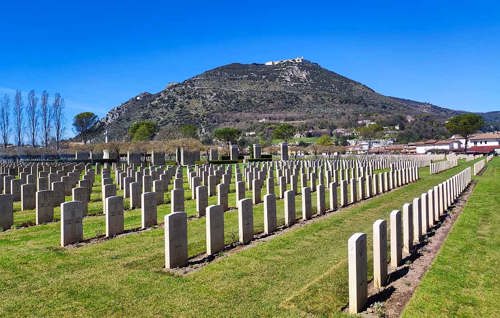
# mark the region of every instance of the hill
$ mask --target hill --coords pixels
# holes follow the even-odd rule
[[[384,125],[398,125],[419,131],[418,137],[412,135],[411,139],[438,137],[446,133],[442,124],[448,118],[460,112],[425,103],[382,95],[362,84],[301,58],[261,64],[244,64],[234,63],[210,70],[186,80],[182,83],[174,84],[155,94],[143,93],[112,109],[94,128],[94,139],[101,139],[106,128],[111,139],[122,139],[132,122],[144,120],[156,121],[160,130],[156,138],[163,138],[175,136],[183,124],[194,124],[202,135],[219,126],[232,126],[244,129],[252,129],[256,126],[283,121],[291,122],[304,128],[320,128],[355,127],[358,120],[374,120]]]

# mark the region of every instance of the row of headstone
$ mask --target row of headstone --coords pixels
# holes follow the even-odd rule
[[[352,179],[350,185],[351,199],[347,200],[347,180],[342,180],[340,184],[340,203],[337,198],[338,188],[337,182],[330,182],[329,187],[329,193],[330,211],[335,211],[340,206],[346,206],[392,189],[392,186],[398,186],[415,181],[418,177],[417,168],[410,168],[396,171],[408,171],[408,174],[387,172],[376,174],[365,180],[362,176],[358,180]],[[167,268],[181,267],[186,265],[188,261],[187,248],[187,215],[184,209],[182,189],[174,189],[171,194],[172,200],[172,213],[165,217],[165,263]],[[208,191],[206,186],[196,186],[198,216],[206,216],[206,231],[207,253],[209,255],[219,252],[224,248],[224,213],[227,209],[227,189],[225,183],[217,185],[218,205],[207,206]],[[261,190],[257,185],[260,181],[254,178],[252,187],[253,193],[251,199],[245,197],[245,185],[243,181],[236,181],[236,196],[238,212],[239,240],[240,244],[248,244],[254,237],[253,212],[253,205],[261,203],[260,194]],[[326,201],[326,190],[324,184],[319,184],[316,189],[316,212],[312,208],[312,189],[306,186],[301,189],[301,206],[302,220],[310,220],[314,213],[321,215],[327,212]],[[264,234],[272,234],[276,229],[277,220],[276,201],[276,195],[268,192],[263,198],[264,210]],[[296,223],[296,211],[295,202],[296,190],[285,190],[283,194],[285,226],[290,226]],[[388,175],[408,175],[408,179],[404,178],[401,184],[392,181],[389,187],[384,186],[384,175],[386,181]]]
[[[387,283],[388,272],[387,251],[388,241],[390,241],[390,265],[394,270],[401,265],[403,254],[410,255],[416,252],[415,248],[426,234],[430,232],[433,228],[471,182],[471,168],[469,167],[443,182],[435,186],[414,199],[411,203],[405,203],[401,211],[395,210],[390,213],[390,239],[387,238],[387,221],[378,219],[373,225],[373,279],[374,287],[381,288]],[[349,287],[349,312],[358,313],[364,309],[368,295],[368,282],[367,239],[365,233],[355,233],[348,239],[348,265]]]
[[[46,164],[42,165],[19,165],[21,179],[12,179],[14,176],[4,176],[4,182],[10,180],[11,187],[4,189],[7,193],[0,196],[0,210],[1,228],[5,230],[10,228],[13,224],[13,202],[21,200],[21,210],[31,210],[35,209],[35,221],[37,225],[53,221],[54,217],[54,207],[64,203],[66,194],[72,195],[74,200],[80,200],[85,208],[83,212],[86,216],[87,207],[90,197],[90,193],[94,179],[94,175],[91,169],[86,171],[82,180],[78,181],[81,172],[84,168],[89,169],[90,165],[74,164],[62,166],[58,164]],[[27,182],[20,184],[20,188],[12,187],[13,181]],[[28,172],[40,175],[37,180],[29,177],[34,174],[27,174]]]
[[[82,201],[72,200],[74,201],[66,202],[61,204],[61,246],[65,246],[83,241],[83,218],[85,215],[85,207]],[[105,210],[105,217],[106,237],[110,238],[118,235],[124,233],[124,201],[122,196],[111,196],[106,198]],[[141,195],[142,206],[141,211],[141,229],[153,227],[157,224],[157,213],[156,194],[152,192],[148,192]]]
[[[448,159],[448,160],[436,162],[430,164],[430,174],[436,174],[441,172],[452,168],[458,166],[458,162],[457,159]]]
[[[474,162],[473,169],[473,175],[477,175],[479,173],[484,169],[486,165],[487,159],[482,159],[475,163]]]
[[[57,174],[46,171],[41,171],[37,184],[40,191],[30,184],[22,185],[19,195],[21,199],[21,206],[22,210],[37,209],[37,224],[49,222],[53,219],[53,207],[63,203],[65,195],[72,195],[74,200],[82,202],[84,207],[84,216],[86,215],[94,178],[92,166],[88,164],[84,167],[93,174],[86,173],[77,186],[75,184],[79,174],[74,166],[70,166],[66,175]],[[169,167],[160,175],[161,168],[145,169],[141,172],[128,167],[127,172],[119,173],[118,183],[124,190],[125,197],[130,197],[130,208],[141,208],[141,194],[153,191],[157,194],[157,204],[161,204],[163,200],[163,193],[168,191],[169,178],[172,178],[174,173],[180,173],[174,181],[174,188],[182,190],[182,172],[179,168]],[[231,165],[224,172],[220,167],[211,171],[217,175],[208,177],[208,196],[217,194],[219,202],[225,211],[229,209],[228,196],[232,173]],[[106,198],[116,195],[116,186],[112,184],[110,170],[96,165],[94,169],[102,171],[102,187],[103,211],[105,213]],[[208,203],[208,198],[205,194],[204,187],[197,189],[195,178],[188,178],[188,182],[191,189],[193,198],[200,197],[197,201],[197,210],[201,217]],[[248,187],[252,190],[252,198],[255,205],[262,201],[260,193],[267,171],[261,170],[261,179],[253,178],[247,178]],[[274,179],[265,178],[269,195],[274,193]],[[303,181],[299,189],[291,176],[289,181],[296,194],[307,184]],[[311,191],[315,192],[318,184],[313,174],[310,180]],[[314,163],[310,164],[306,162],[304,166],[312,171],[316,168],[321,167],[321,163]],[[281,177],[279,198],[283,198],[286,185]],[[180,202],[179,198],[183,191],[174,191],[173,202]],[[153,176],[145,175],[146,171],[152,175],[156,172],[160,172],[156,175],[160,180],[152,180]],[[238,191],[237,200],[244,197],[244,187],[242,191]],[[386,183],[389,187],[390,180],[394,179],[390,176]],[[13,199],[16,200],[16,191],[13,191]],[[195,171],[191,171],[191,177],[195,176]],[[351,187],[357,187],[352,180]],[[363,191],[357,191],[363,198]],[[349,202],[356,202],[353,196]],[[52,180],[50,188],[46,186]],[[254,168],[255,175],[260,175]],[[222,178],[223,185],[218,185]],[[330,181],[327,174],[326,183]],[[79,165],[80,171],[84,165]],[[362,188],[361,183],[361,179],[358,186]],[[123,175],[135,177],[125,177]]]

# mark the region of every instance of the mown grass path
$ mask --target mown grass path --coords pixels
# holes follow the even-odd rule
[[[8,231],[0,234],[0,316],[213,316],[301,316],[305,313],[327,315],[337,311],[347,303],[346,243],[349,236],[356,231],[371,233],[372,222],[378,218],[387,218],[391,210],[400,208],[402,204],[473,163],[463,163],[459,166],[436,175],[429,175],[428,168],[422,168],[420,181],[334,213],[323,220],[299,227],[253,247],[217,261],[187,276],[179,277],[164,272],[164,245],[162,228],[144,231],[77,248],[64,249],[59,247],[59,222]],[[188,226],[189,251],[190,257],[205,251],[205,218],[190,220]],[[85,238],[91,238],[104,232],[104,216],[91,216],[84,220]],[[225,215],[226,242],[233,241],[237,236],[237,213],[228,211]],[[126,229],[137,228],[140,223],[140,211],[126,211]],[[263,230],[262,204],[261,204],[254,208],[255,233]],[[16,212],[16,223],[32,219],[34,212]],[[168,205],[161,205],[158,217],[159,221],[171,209]],[[278,205],[278,222],[283,224],[283,205],[281,200]],[[92,213],[99,211],[100,202],[93,202],[89,208]],[[300,213],[300,204],[297,204],[297,217]],[[234,203],[234,192],[229,200]],[[93,196],[98,196],[98,186]]]
[[[483,175],[475,177],[479,181],[436,258],[403,313],[403,317],[500,317],[500,232],[500,158],[495,158],[488,165]]]

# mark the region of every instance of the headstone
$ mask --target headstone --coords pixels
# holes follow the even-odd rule
[[[343,207],[347,206],[348,203],[347,184],[346,180],[342,180],[340,183],[340,206]]]
[[[56,181],[51,184],[51,190],[53,191],[54,195],[54,204],[55,206],[59,205],[65,201],[64,183],[60,181]]]
[[[112,196],[107,198],[106,199],[106,237],[112,237],[123,232],[124,230],[124,212],[123,197],[119,196]]]
[[[161,204],[164,203],[164,199],[163,182],[162,180],[154,180],[153,183],[153,187],[152,191],[156,194],[156,200],[157,204]]]
[[[350,189],[350,203],[354,203],[358,200],[357,189],[357,180],[353,178],[352,177],[350,184],[349,183]]]
[[[82,222],[83,214],[83,209],[82,202],[78,201],[69,201],[61,204],[61,246],[65,246],[71,244],[79,242],[83,240],[83,226]]]
[[[386,282],[387,276],[387,226],[385,220],[377,220],[373,225],[373,262],[374,268],[373,277],[373,281],[376,288],[380,288],[384,286]]]
[[[260,180],[258,179],[254,179],[252,182],[252,198],[253,204],[257,204],[261,203],[261,193]]]
[[[218,205],[222,206],[223,210],[224,211],[230,210],[229,209],[228,204],[228,188],[226,184],[222,183],[221,183],[217,185],[217,191]]]
[[[11,194],[11,180],[12,180],[15,178],[11,175],[5,175],[3,178],[3,186],[4,194]]]
[[[349,293],[349,313],[356,314],[363,310],[366,303],[368,291],[367,284],[367,267],[366,234],[362,233],[355,233],[348,239],[348,259]]]
[[[13,200],[16,201],[16,202],[21,200],[21,195],[20,190],[21,184],[21,180],[17,179],[12,179],[11,182],[11,193],[13,197]]]
[[[324,214],[326,210],[325,197],[325,188],[323,184],[318,184],[316,188],[317,189],[316,194],[316,201],[317,213],[320,215]]]
[[[276,222],[277,224],[276,215],[276,199],[274,195],[275,194],[267,194],[265,195],[264,196],[264,233],[266,234],[270,234],[274,232],[276,228]]]
[[[390,233],[391,265],[393,268],[397,268],[400,265],[402,257],[402,244],[401,221],[401,212],[397,210],[393,210],[390,215]]]
[[[433,227],[434,225],[434,193],[433,189],[429,189],[427,193],[427,198],[428,202],[427,206],[428,212],[428,219],[429,229]]]
[[[198,217],[201,217],[205,215],[207,206],[208,206],[208,191],[207,186],[197,186],[196,189],[196,208],[198,213]]]
[[[286,178],[283,176],[282,176],[278,178],[279,182],[279,184],[280,198],[284,198],[284,194],[287,189],[286,184]]]
[[[337,204],[338,199],[337,198],[337,183],[335,182],[331,182],[329,186],[329,198],[330,210],[334,211],[337,210]]]
[[[139,183],[137,182],[132,182],[129,184],[130,190],[130,194],[129,205],[130,203],[129,209],[141,208],[141,187]]]
[[[196,199],[196,188],[201,185],[201,180],[198,176],[194,176],[192,179],[191,184],[192,193],[191,195],[191,199]]]
[[[206,208],[206,245],[207,255],[211,255],[215,254],[224,249],[225,245],[224,240],[224,212],[221,205],[211,205]]]
[[[413,245],[413,209],[412,204],[406,203],[403,206],[403,216],[402,214],[403,222],[402,220],[403,226],[403,251],[409,254],[411,253]]]
[[[8,194],[0,194],[0,231],[4,231],[9,229],[12,227],[14,219],[13,218],[13,200],[12,195]]]
[[[124,193],[123,191],[124,197],[125,198],[129,198],[130,196],[130,183],[134,182],[132,177],[125,177],[123,180],[123,187]]]
[[[157,224],[157,201],[156,203],[157,194],[154,192],[146,192],[141,194],[141,224],[142,228],[146,228],[151,227]]]
[[[420,199],[421,219],[422,217],[421,228],[421,235],[425,235],[429,229],[429,225],[428,216],[429,218],[428,211],[428,202],[427,193],[422,193]]]
[[[267,194],[275,194],[274,183],[274,178],[270,177],[266,179],[266,186]]]
[[[73,201],[79,201],[83,203],[83,216],[86,216],[88,212],[88,203],[89,201],[88,188],[84,187],[77,187],[72,189],[72,195]]]
[[[105,185],[103,188],[102,196],[103,206],[103,211],[105,214],[106,210],[106,199],[113,196],[116,196],[117,192],[116,191],[116,186],[113,184],[108,184],[110,185]]]
[[[53,191],[46,190],[36,192],[36,223],[37,225],[45,223],[52,222],[54,215]]]
[[[308,187],[303,187],[302,190],[302,219],[304,220],[308,220],[311,218],[312,214],[311,195],[311,189]]]
[[[289,160],[288,149],[288,144],[285,142],[284,142],[280,144],[280,148],[281,160],[285,161]]]
[[[235,161],[237,161],[239,156],[238,146],[236,145],[230,145],[230,160]]]
[[[184,207],[184,190],[182,189],[175,189],[171,190],[171,212],[180,212],[185,210]]]
[[[240,243],[245,244],[249,243],[253,237],[253,216],[252,199],[243,199],[238,202],[238,212],[239,234],[239,239]]]
[[[144,175],[142,178],[142,193],[149,192],[153,191],[152,190],[152,184],[153,180],[151,175]]]
[[[165,225],[165,266],[169,269],[185,266],[187,264],[188,256],[187,223],[187,215],[183,212],[175,212],[165,215],[164,223]]]
[[[68,176],[65,176],[61,178],[61,180],[64,184],[64,192],[65,196],[67,196],[71,195],[72,187],[72,178]]]
[[[245,184],[243,181],[240,181],[236,182],[236,205],[237,205],[239,201],[245,198]]]
[[[285,226],[289,226],[293,225],[296,221],[295,199],[295,193],[291,190],[289,190],[284,192],[284,208]]]
[[[254,144],[253,147],[253,156],[256,160],[257,159],[261,158],[261,145],[259,144]]]
[[[422,228],[422,215],[420,198],[418,197],[413,199],[413,205],[412,203],[413,211],[413,242],[417,244],[419,244],[421,239],[422,234],[421,230]]]
[[[25,184],[21,186],[21,210],[30,210],[35,209],[36,203],[35,194],[36,190],[36,186],[33,184]]]

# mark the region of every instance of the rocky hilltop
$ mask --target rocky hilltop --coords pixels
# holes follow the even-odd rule
[[[157,137],[162,138],[174,134],[183,124],[192,124],[197,126],[201,134],[206,133],[219,126],[235,126],[245,129],[256,123],[286,121],[311,127],[326,125],[341,127],[352,127],[360,120],[381,120],[385,122],[412,121],[420,119],[433,125],[437,122],[442,122],[458,112],[425,103],[382,95],[367,86],[326,69],[317,64],[301,58],[260,64],[244,64],[234,63],[210,70],[179,83],[170,85],[164,90],[155,94],[143,93],[112,109],[94,128],[95,138],[99,139],[106,128],[111,139],[122,139],[131,123],[136,121],[151,120],[157,123],[160,131]]]

